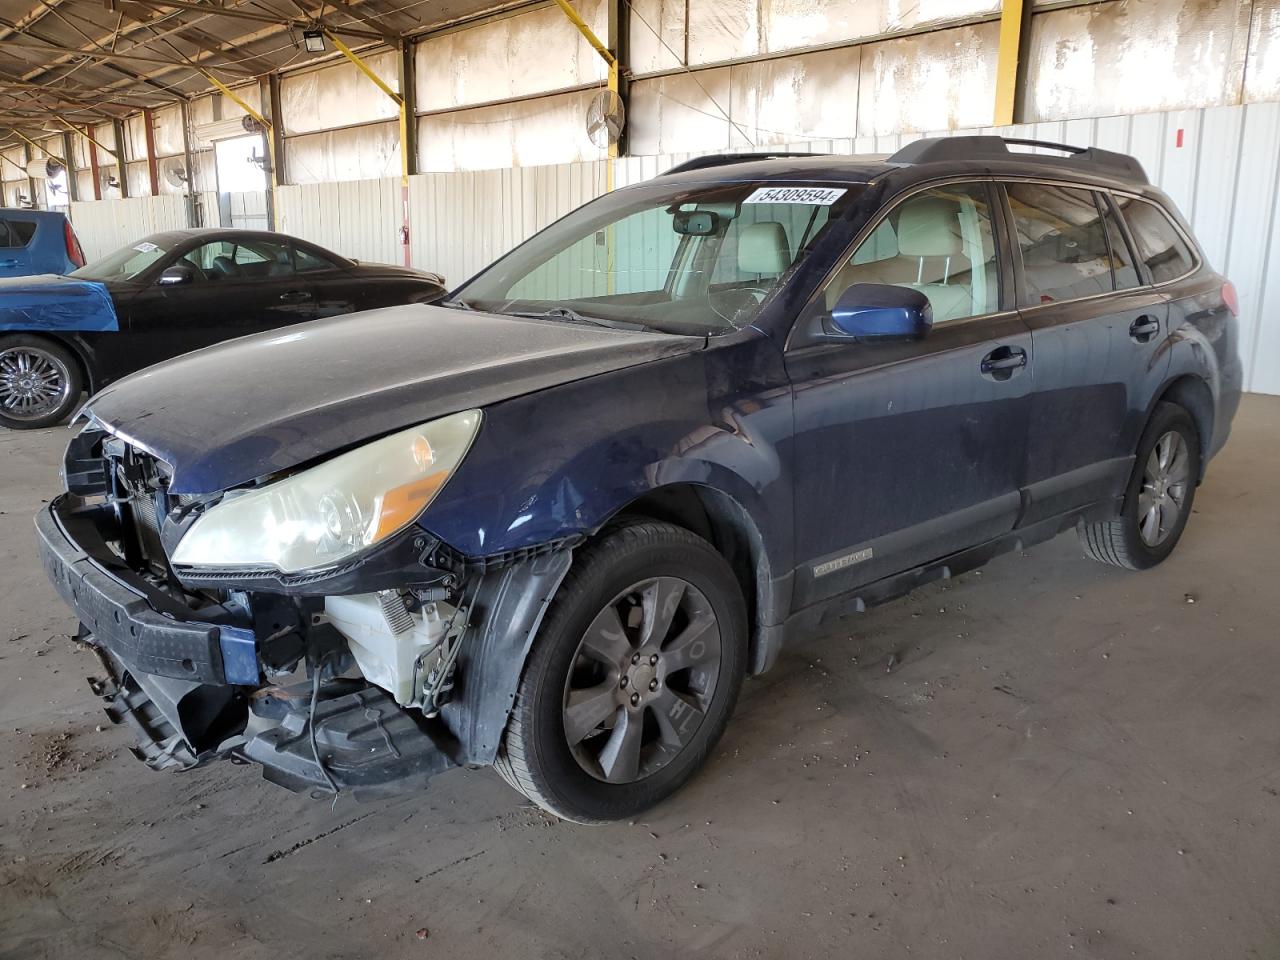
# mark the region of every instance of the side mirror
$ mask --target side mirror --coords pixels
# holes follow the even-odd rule
[[[168,267],[162,272],[157,281],[157,285],[179,285],[191,283],[194,279],[194,271],[188,265],[177,264]]]
[[[916,340],[926,336],[932,325],[932,311],[927,295],[908,287],[870,283],[856,283],[847,288],[840,296],[831,314],[831,323],[837,335],[864,341],[875,340]]]

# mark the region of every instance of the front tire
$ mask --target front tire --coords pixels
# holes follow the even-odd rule
[[[78,364],[70,351],[56,342],[36,336],[18,334],[0,337],[0,423],[11,429],[36,429],[55,425],[66,419],[79,400],[83,387],[83,381]]]
[[[580,823],[597,823],[634,816],[672,794],[701,766],[728,724],[746,668],[747,626],[743,596],[732,570],[711,545],[684,529],[663,523],[639,522],[616,528],[581,550],[549,610],[527,662],[495,767],[508,783],[551,814]]]
[[[1086,556],[1097,561],[1134,570],[1148,569],[1160,563],[1170,555],[1178,543],[1191,512],[1200,471],[1200,439],[1195,423],[1185,409],[1173,403],[1163,402],[1158,404],[1140,440],[1121,515],[1116,519],[1080,525],[1078,531]]]

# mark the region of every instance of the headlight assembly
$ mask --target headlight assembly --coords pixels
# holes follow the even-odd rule
[[[172,562],[177,565],[229,567],[273,567],[284,573],[294,573],[337,564],[380,542],[412,523],[430,503],[465,457],[481,422],[480,410],[468,410],[384,437],[286,478],[247,491],[231,493],[194,522],[173,553]]]

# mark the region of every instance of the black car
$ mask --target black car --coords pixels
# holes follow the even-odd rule
[[[0,280],[0,424],[19,429],[49,426],[62,421],[76,404],[83,389],[94,392],[119,377],[173,356],[229,339],[288,325],[372,308],[433,300],[443,293],[443,277],[427,272],[389,265],[356,263],[308,242],[273,232],[227,229],[194,229],[156,233],[64,276],[48,275]]]
[[[37,519],[45,567],[112,675],[98,689],[152,767],[191,767],[219,757],[259,763],[271,779],[300,790],[415,786],[449,766],[492,764],[516,789],[555,814],[583,822],[633,816],[678,788],[715,749],[745,675],[766,672],[792,636],[1073,529],[1088,557],[1132,570],[1160,564],[1178,544],[1207,464],[1227,439],[1242,387],[1235,291],[1201,252],[1183,219],[1132,158],[1096,149],[1059,148],[1066,156],[1017,154],[997,137],[918,141],[892,157],[702,157],[656,179],[609,193],[548,227],[437,304],[399,307],[212,347],[111,386],[93,399],[65,460],[66,489]]]

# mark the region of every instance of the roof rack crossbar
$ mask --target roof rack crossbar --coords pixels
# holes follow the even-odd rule
[[[665,171],[663,175],[680,173],[738,163],[773,159],[824,156],[829,154],[803,152],[751,152],[753,153],[714,154],[695,157],[676,165]]]
[[[1149,182],[1146,174],[1138,160],[1131,156],[1094,147],[1083,147],[1024,138],[1006,138],[990,135],[963,136],[919,139],[908,144],[890,157],[888,162],[905,164],[1010,159],[1066,164],[1076,168],[1093,168],[1096,172],[1143,183]],[[1069,155],[1063,158],[1009,151],[1010,144],[1056,150]]]

